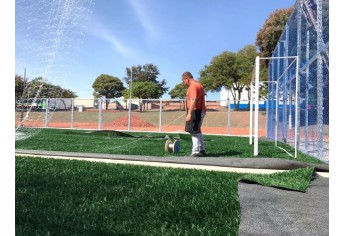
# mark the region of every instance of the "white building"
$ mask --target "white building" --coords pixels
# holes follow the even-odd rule
[[[226,107],[227,105],[228,99],[230,102],[230,108],[234,108],[234,98],[231,92],[223,87],[222,88],[220,92],[220,106]],[[248,104],[250,99],[248,95],[248,93],[251,91],[244,89],[243,90],[241,94],[241,98],[240,102],[239,109],[244,109],[248,108]],[[259,101],[260,107],[262,106],[265,106],[265,102],[263,101]],[[253,91],[253,99],[255,99],[255,91]],[[236,99],[239,92],[235,91]],[[265,107],[261,107],[263,108]]]

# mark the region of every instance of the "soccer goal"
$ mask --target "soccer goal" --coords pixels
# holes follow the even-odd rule
[[[16,0],[16,16],[15,20],[16,26],[16,56],[16,76],[18,80],[18,90],[16,86],[15,103],[15,134],[16,140],[22,140],[37,134],[42,128],[47,126],[47,123],[60,104],[67,106],[61,98],[69,97],[64,88],[67,83],[69,86],[74,79],[72,73],[80,48],[80,44],[86,28],[86,23],[89,18],[93,1],[71,1],[67,0],[55,1],[46,0],[38,1]],[[20,71],[24,71],[24,76],[21,75]],[[26,68],[28,68],[28,75],[26,75]]]
[[[298,143],[299,109],[299,95],[298,56],[268,57],[261,57],[257,56],[255,62],[255,78],[251,84],[251,104],[254,104],[254,118],[253,115],[253,106],[250,106],[250,129],[249,142],[252,146],[254,140],[254,156],[258,156],[259,152],[258,132],[259,128],[259,102],[260,98],[259,93],[260,84],[267,83],[268,85],[268,100],[266,110],[267,120],[266,133],[266,137],[274,139],[276,146],[282,149],[292,156],[297,157]],[[281,67],[283,68],[282,72],[277,73],[272,71],[268,81],[260,81],[260,60],[270,60],[270,62],[277,60],[282,60],[283,62]],[[278,140],[295,147],[294,155],[288,152],[278,144]]]

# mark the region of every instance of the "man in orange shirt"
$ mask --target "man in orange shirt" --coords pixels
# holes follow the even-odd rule
[[[201,128],[204,116],[205,118],[206,112],[205,94],[204,89],[200,82],[195,80],[190,72],[184,72],[182,75],[182,80],[184,84],[188,87],[186,95],[186,105],[187,111],[186,120],[185,131],[191,134],[193,147],[192,148],[192,156],[200,157],[206,155],[204,144],[203,133],[202,135]]]

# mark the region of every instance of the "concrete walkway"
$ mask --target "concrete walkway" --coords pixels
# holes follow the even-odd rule
[[[306,192],[299,192],[286,190],[254,184],[243,183],[239,182],[238,189],[241,211],[241,218],[239,230],[239,236],[246,236],[250,235],[263,236],[329,236],[329,178],[317,176],[310,184]]]

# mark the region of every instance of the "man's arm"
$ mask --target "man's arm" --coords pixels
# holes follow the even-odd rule
[[[197,99],[195,98],[191,98],[190,103],[190,108],[188,110],[187,117],[186,115],[186,120],[187,122],[191,120],[191,116],[192,112],[195,108]]]

